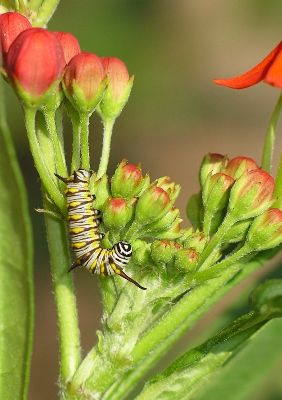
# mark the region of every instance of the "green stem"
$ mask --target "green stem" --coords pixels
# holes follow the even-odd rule
[[[263,150],[262,163],[262,168],[268,172],[271,172],[272,166],[272,160],[274,147],[276,136],[277,127],[279,120],[282,107],[282,93],[281,93],[277,102],[274,110],[272,114],[266,134],[265,139]]]
[[[34,160],[35,166],[37,170],[43,185],[46,191],[55,204],[59,208],[61,212],[65,212],[65,200],[63,196],[60,192],[55,182],[53,177],[50,172],[45,163],[44,157],[41,150],[36,133],[35,122],[36,110],[29,108],[24,108],[25,118],[25,123],[31,152]]]
[[[41,5],[43,0],[30,0],[28,4],[28,8],[33,11],[35,12],[38,11],[38,10]]]
[[[88,113],[82,113],[80,114],[81,134],[81,152],[82,168],[88,170],[90,169],[90,165],[89,146],[89,117],[90,117]]]
[[[54,13],[60,2],[60,0],[44,0],[41,6],[38,11],[38,13],[33,25],[36,27],[46,26],[50,19]]]
[[[199,261],[198,268],[204,268],[208,262],[208,257],[212,256],[213,253],[221,242],[223,238],[226,233],[232,226],[235,222],[234,218],[233,217],[230,213],[228,213],[216,233],[209,242],[202,253]]]
[[[282,209],[282,154],[281,154],[278,167],[277,174],[275,180],[275,185],[274,196],[276,199],[275,204],[274,202],[273,207],[278,207],[276,208]]]
[[[54,111],[48,111],[44,110],[44,115],[48,131],[53,144],[54,151],[55,157],[56,172],[60,175],[65,177],[68,176],[63,146],[58,134],[56,126],[56,112]]]
[[[107,170],[111,145],[111,140],[113,128],[115,122],[115,118],[110,120],[104,120],[103,123],[104,126],[103,139],[102,153],[99,166],[97,175],[97,179],[101,178],[106,172]]]
[[[64,221],[55,219],[45,214],[45,220],[47,235],[48,245],[50,256],[51,269],[57,315],[59,335],[60,359],[60,376],[62,384],[64,388],[73,376],[81,361],[80,346],[80,336],[75,296],[72,275],[68,272],[71,262],[69,251],[69,245],[66,234],[66,227]],[[45,200],[44,208],[48,210],[48,204]]]
[[[81,142],[80,144],[81,137],[80,139],[81,133],[81,128],[79,119],[78,115],[73,114],[75,111],[70,114],[70,115],[72,126],[73,141],[72,144],[72,152],[71,169],[71,173],[76,170],[80,168],[81,164],[81,154],[80,156],[81,150]]]

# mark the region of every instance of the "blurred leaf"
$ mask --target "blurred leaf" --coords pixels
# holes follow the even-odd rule
[[[251,339],[246,347],[240,352],[226,365],[213,383],[209,386],[204,394],[198,397],[199,400],[211,400],[225,398],[229,400],[249,400],[261,382],[272,369],[282,356],[282,318],[277,318],[269,322],[258,331]]]
[[[0,154],[0,179],[1,183],[0,198],[0,319],[0,399],[11,400],[27,398],[33,330],[33,292],[32,269],[32,234],[28,211],[26,194],[22,176],[19,168],[8,128],[5,121],[5,112],[3,103],[4,97],[1,91],[0,96]]]

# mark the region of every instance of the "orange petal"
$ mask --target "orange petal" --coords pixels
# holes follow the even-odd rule
[[[269,68],[265,76],[264,81],[265,82],[271,85],[282,89],[282,52],[280,51],[277,55],[272,63]]]
[[[241,89],[246,88],[255,84],[261,81],[267,77],[270,70],[275,63],[276,65],[276,59],[280,60],[277,67],[273,68],[273,72],[269,76],[270,81],[274,82],[279,81],[279,85],[282,85],[282,58],[281,54],[282,46],[282,40],[260,63],[250,70],[242,75],[235,77],[227,79],[215,79],[214,81],[216,84],[236,89]],[[277,86],[276,84],[267,81],[267,82],[275,85],[273,86]],[[277,76],[279,72],[280,74],[279,80]]]

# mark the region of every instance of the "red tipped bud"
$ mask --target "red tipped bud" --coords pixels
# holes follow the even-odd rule
[[[132,218],[133,212],[132,204],[131,204],[124,199],[120,198],[110,198],[106,203],[103,210],[103,221],[105,225],[108,229],[118,230],[123,229],[130,220]]]
[[[226,156],[220,154],[212,153],[208,153],[204,158],[201,165],[200,170],[200,182],[201,186],[203,186],[208,175],[217,173],[222,171],[221,170],[226,166],[228,160]]]
[[[215,212],[219,211],[223,209],[227,206],[229,195],[230,189],[234,183],[234,179],[230,176],[223,173],[216,173],[216,174],[208,176],[205,182],[203,189],[202,196],[203,200],[203,204],[206,210],[210,212]]]
[[[171,201],[169,195],[166,191],[159,187],[155,185],[150,187],[142,194],[137,203],[136,210],[136,219],[140,222],[146,224],[157,220],[163,217],[168,209]]]
[[[224,173],[231,176],[235,179],[238,179],[241,175],[245,173],[259,168],[255,161],[253,159],[246,157],[240,156],[242,157],[236,157],[229,161],[225,169],[224,168]]]
[[[100,112],[103,119],[114,119],[118,117],[128,100],[132,88],[133,82],[133,77],[130,78],[126,65],[122,61],[117,58],[113,57],[106,57],[101,59],[102,60],[106,73],[108,81],[108,85],[106,89],[105,94],[100,105]]]
[[[53,34],[44,29],[38,28],[31,28],[23,32],[15,39],[10,48],[7,56],[6,69],[9,77],[13,83],[19,96],[26,105],[37,107],[46,103],[48,99],[56,92],[63,72],[64,64],[64,58],[61,45]]]
[[[270,175],[261,169],[257,169],[244,174],[236,181],[231,190],[228,210],[235,220],[241,220],[255,217],[263,212],[270,207],[273,202],[274,180]]]
[[[165,240],[157,240],[152,243],[151,248],[151,256],[153,260],[157,265],[160,264],[168,264],[172,259],[174,255],[178,250],[182,248],[183,247],[179,244],[173,241]]]
[[[104,68],[100,58],[94,54],[86,52],[81,52],[71,59],[65,70],[63,81],[64,92],[69,100],[77,110],[79,112],[88,113],[92,113],[95,109],[98,103],[100,102],[104,92],[106,84]]]
[[[122,197],[128,199],[132,198],[139,195],[149,184],[149,176],[147,175],[143,178],[141,169],[139,165],[130,164],[124,159],[118,166],[111,180],[111,189],[113,196],[118,197]]]
[[[27,18],[20,14],[16,12],[8,12],[0,15],[0,43],[2,56],[5,64],[6,56],[10,47],[12,43],[20,33],[27,29],[31,28],[31,25]]]
[[[173,182],[172,182],[168,176],[167,176],[159,178],[155,182],[155,184],[163,189],[169,194],[170,198],[173,202],[175,201],[179,194],[181,189],[180,185]]]
[[[194,272],[199,258],[199,256],[198,252],[193,249],[189,248],[187,249],[179,250],[175,255],[175,266],[179,271],[187,273],[191,273]]]
[[[53,32],[53,33],[56,37],[60,43],[62,47],[66,64],[70,63],[69,62],[73,57],[81,52],[80,46],[78,41],[75,37],[75,36],[70,33],[62,32]]]
[[[261,215],[254,219],[250,227],[247,237],[246,241],[247,245],[251,247],[255,251],[260,251],[269,249],[277,246],[282,243],[282,211],[276,208],[273,208],[266,211]]]
[[[185,243],[185,247],[188,247],[193,249],[200,253],[202,252],[207,242],[207,237],[203,232],[199,231],[198,231],[189,236],[187,241]]]

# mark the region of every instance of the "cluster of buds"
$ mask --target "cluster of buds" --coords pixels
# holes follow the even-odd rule
[[[282,222],[282,214],[280,210],[271,208],[274,202],[274,180],[272,176],[258,166],[253,159],[246,157],[236,157],[230,160],[225,156],[218,154],[208,154],[203,160],[200,171],[201,194],[193,197],[188,204],[188,215],[194,216],[195,225],[209,238],[216,234],[219,238],[224,251],[231,245],[235,243],[245,243],[251,251],[260,251],[277,246],[282,240],[281,226]]]
[[[99,57],[93,53],[81,52],[78,41],[72,34],[61,32],[53,32],[40,28],[33,28],[27,18],[16,12],[8,12],[0,15],[0,29],[1,61],[4,72],[14,87],[18,96],[26,107],[57,107],[65,96],[79,113],[92,113],[99,106],[99,112],[103,119],[115,119],[121,112],[129,97],[133,81],[129,76],[126,66],[122,61],[114,57]]]

